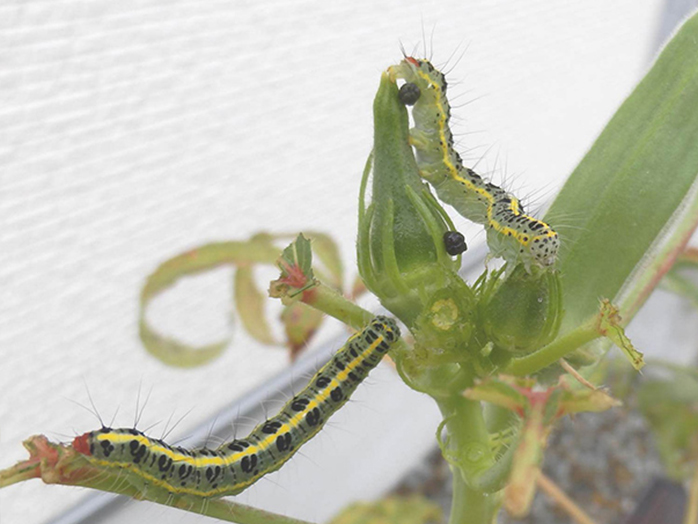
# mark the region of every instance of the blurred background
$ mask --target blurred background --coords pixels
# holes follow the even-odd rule
[[[138,296],[145,279],[163,260],[211,240],[245,239],[259,230],[277,233],[317,230],[331,234],[339,244],[349,278],[353,280],[358,184],[372,141],[372,101],[382,71],[402,58],[401,47],[417,56],[427,55],[447,70],[457,138],[465,157],[483,173],[522,197],[530,210],[544,209],[623,99],[643,76],[661,46],[696,2],[663,0],[471,1],[412,2],[152,1],[7,0],[0,5],[0,351],[0,469],[26,457],[20,441],[39,432],[62,442],[100,426],[90,402],[108,424],[133,426],[138,404],[143,411],[138,426],[159,435],[168,419],[182,419],[171,438],[183,436],[210,420],[227,404],[273,378],[289,364],[286,351],[256,344],[238,328],[232,345],[219,361],[191,371],[168,368],[144,352],[138,338]],[[351,498],[378,496],[382,481],[371,471],[342,485],[327,483],[360,468],[346,459],[362,453],[377,461],[394,446],[383,431],[395,428],[388,415],[417,425],[400,427],[418,449],[431,443],[439,417],[430,401],[410,391],[386,368],[377,370],[350,405],[284,469],[237,499],[307,519],[324,520]],[[221,270],[184,282],[152,304],[150,320],[162,331],[196,344],[216,341],[230,331],[230,271]],[[0,523],[49,523],[77,503],[88,491],[30,481],[0,491]],[[190,518],[153,505],[130,503],[113,522],[189,522]],[[338,324],[327,323],[312,345],[337,348],[346,335]],[[455,218],[472,246],[485,242],[481,230]],[[397,476],[409,451],[385,468]],[[277,407],[257,402],[263,417]],[[298,489],[313,503],[297,504]],[[673,317],[690,314],[680,305]]]

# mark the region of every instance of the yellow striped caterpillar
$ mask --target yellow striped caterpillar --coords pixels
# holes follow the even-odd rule
[[[366,328],[351,337],[329,362],[318,371],[306,388],[284,405],[280,413],[260,424],[246,438],[232,440],[215,449],[200,448],[191,450],[167,444],[161,440],[148,437],[138,430],[129,428],[113,429],[104,427],[99,430],[86,433],[73,439],[73,448],[87,457],[90,462],[99,467],[117,469],[124,473],[126,480],[139,487],[152,486],[163,488],[173,494],[206,497],[218,497],[238,494],[265,475],[280,468],[306,442],[318,433],[329,417],[345,404],[358,385],[380,361],[400,335],[399,329],[394,320],[379,315],[373,319]]]
[[[449,126],[450,106],[446,96],[447,86],[445,76],[428,61],[406,57],[401,63],[389,69],[392,78],[406,80],[400,91],[400,99],[406,105],[411,105],[414,127],[410,132],[410,141],[416,151],[416,158],[421,176],[433,186],[439,198],[456,209],[464,218],[486,225],[487,241],[492,256],[501,257],[513,265],[522,262],[529,271],[533,263],[544,268],[554,265],[559,245],[559,235],[546,223],[526,214],[518,199],[498,186],[486,181],[472,170],[464,166],[460,156],[454,149],[452,133]]]

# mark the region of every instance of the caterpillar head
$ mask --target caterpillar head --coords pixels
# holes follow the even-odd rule
[[[495,257],[503,257],[506,261],[515,265],[521,262],[529,272],[534,265],[544,269],[549,268],[556,262],[559,245],[559,235],[550,225],[525,213],[519,201],[513,195],[505,194],[503,198],[499,199],[492,207],[488,215],[487,228],[487,238],[491,251],[491,255]]]
[[[511,196],[512,204],[516,209],[516,212],[510,213],[517,215],[516,218],[510,221],[510,225],[519,230],[516,235],[518,240],[525,250],[522,257],[524,264],[527,268],[533,263],[545,269],[554,265],[556,261],[560,242],[558,233],[547,223],[524,213],[524,211],[519,201]]]
[[[535,261],[542,267],[550,267],[555,263],[560,242],[558,233],[553,230],[546,224],[547,231],[532,237],[529,246],[529,251]]]
[[[436,99],[441,99],[445,97],[447,88],[447,83],[444,74],[439,71],[427,60],[421,60],[410,57],[406,57],[398,65],[392,66],[389,70],[390,74],[393,79],[403,79],[405,82],[400,91],[400,99],[406,105],[416,105],[421,98],[423,103],[418,105],[427,105],[431,103]]]

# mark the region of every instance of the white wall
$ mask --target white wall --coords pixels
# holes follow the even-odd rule
[[[438,65],[450,60],[450,92],[467,105],[454,109],[464,149],[472,149],[469,158],[484,157],[478,167],[540,205],[552,197],[609,117],[648,67],[658,36],[663,1],[466,1],[419,2],[151,1],[5,0],[0,6],[0,352],[0,468],[25,456],[20,440],[38,432],[63,441],[97,426],[96,420],[73,402],[89,404],[85,382],[101,415],[108,420],[117,409],[116,425],[132,425],[138,388],[150,394],[141,427],[194,410],[180,426],[182,432],[286,364],[284,352],[253,345],[242,333],[222,359],[204,368],[185,372],[166,368],[146,354],[137,341],[137,298],[145,277],[164,259],[206,241],[243,238],[256,231],[293,232],[306,228],[332,232],[339,241],[347,267],[353,267],[358,180],[372,142],[371,105],[381,71],[401,58],[400,41],[408,51],[426,42]],[[226,331],[230,274],[218,271],[164,299],[153,318],[193,341],[213,340]],[[1,524],[35,524],[58,514],[81,496],[80,490],[42,485],[36,480],[0,491]]]

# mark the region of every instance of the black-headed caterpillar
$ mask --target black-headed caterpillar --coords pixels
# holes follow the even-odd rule
[[[330,416],[345,404],[358,385],[380,361],[400,335],[399,329],[394,320],[379,315],[373,319],[366,328],[351,337],[329,362],[318,371],[306,388],[284,405],[280,413],[257,426],[246,438],[232,440],[215,449],[200,448],[191,450],[167,444],[161,440],[151,438],[135,429],[116,429],[106,428],[86,433],[73,439],[73,448],[87,457],[89,461],[99,467],[118,469],[125,480],[137,487],[157,486],[177,495],[190,495],[202,497],[219,497],[238,494],[265,475],[278,469],[306,442],[316,435]]]
[[[454,149],[452,133],[449,126],[450,106],[446,96],[447,86],[444,74],[437,70],[429,61],[406,57],[403,61],[389,69],[392,78],[406,80],[398,95],[404,104],[412,106],[414,128],[410,130],[410,140],[416,151],[416,158],[421,176],[431,184],[442,201],[452,206],[465,218],[485,225],[487,230],[487,242],[492,256],[504,258],[506,262],[514,264],[522,262],[529,271],[533,263],[544,268],[552,266],[556,259],[559,242],[558,234],[546,223],[526,214],[517,198],[496,185],[486,181],[472,170],[464,166],[460,156]]]

